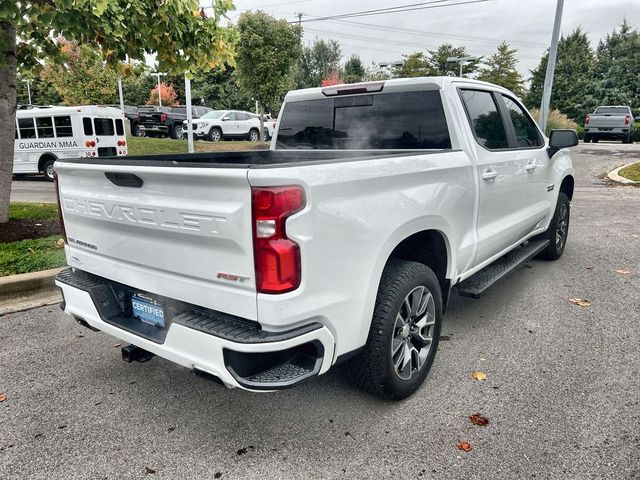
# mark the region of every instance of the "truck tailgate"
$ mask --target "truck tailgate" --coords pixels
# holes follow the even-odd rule
[[[167,297],[257,321],[251,221],[251,192],[245,168],[209,168],[164,166],[129,165],[125,166],[66,162],[56,162],[62,212],[68,240],[67,256],[70,266],[119,282],[144,292]]]
[[[603,115],[593,115],[593,113],[590,117],[590,122],[589,126],[593,128],[621,128],[626,126],[625,121],[626,115],[611,115],[607,114]]]

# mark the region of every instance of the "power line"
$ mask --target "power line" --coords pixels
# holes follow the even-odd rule
[[[434,2],[430,2],[428,5],[408,8],[403,8],[406,6],[390,7],[386,9],[381,9],[377,11],[362,11],[316,18],[304,20],[302,20],[303,23],[348,18],[377,15],[410,11],[421,10],[454,6],[489,2],[493,0],[468,0],[455,3],[437,4],[432,4],[438,2],[449,1],[451,0],[435,0]],[[289,23],[296,23],[295,21]]]

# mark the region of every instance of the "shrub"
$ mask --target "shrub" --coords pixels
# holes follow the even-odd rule
[[[546,132],[556,129],[573,129],[577,131],[579,135],[584,135],[584,129],[572,120],[558,110],[552,110],[549,114],[546,127]],[[530,112],[534,120],[538,121],[539,117],[539,109],[535,108],[530,111]]]

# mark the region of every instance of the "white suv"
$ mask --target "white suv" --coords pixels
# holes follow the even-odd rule
[[[246,139],[252,141],[258,141],[260,124],[259,119],[254,117],[251,113],[242,111],[220,110],[214,110],[193,121],[193,133],[195,138],[203,138],[214,142],[230,139]],[[183,122],[183,130],[187,131],[187,121]]]

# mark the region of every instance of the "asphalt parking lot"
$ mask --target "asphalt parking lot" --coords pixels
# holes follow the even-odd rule
[[[603,173],[640,157],[640,145],[600,144],[578,146],[574,158],[577,175],[568,247],[559,262],[533,261],[493,288],[479,300],[454,296],[443,327],[444,336],[433,368],[425,384],[414,396],[400,403],[386,403],[353,388],[337,370],[295,389],[269,394],[254,394],[220,387],[158,357],[144,365],[121,362],[118,341],[102,333],[92,333],[62,314],[57,307],[46,307],[0,317],[0,391],[8,398],[0,404],[0,478],[416,478],[479,479],[564,478],[577,479],[640,478],[640,213],[640,188],[615,186],[602,179]],[[487,426],[474,426],[467,417],[477,412],[490,419]],[[476,369],[487,374],[486,382],[473,381],[470,374]],[[458,441],[468,441],[474,449],[465,453],[456,448]],[[587,299],[590,307],[574,306],[568,298]]]

